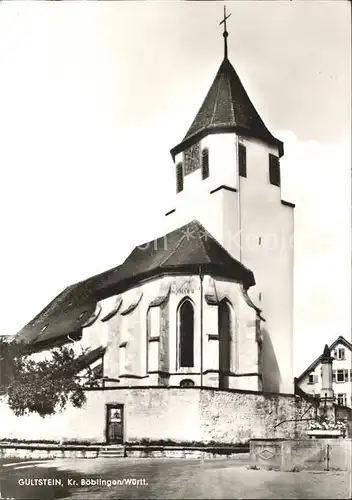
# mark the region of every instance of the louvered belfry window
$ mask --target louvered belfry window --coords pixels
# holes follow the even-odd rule
[[[209,177],[209,150],[208,148],[204,148],[202,151],[202,178],[203,180]]]
[[[201,168],[201,153],[200,142],[194,144],[188,148],[183,152],[184,176],[186,176],[197,170]]]
[[[280,169],[280,165],[279,158],[273,154],[269,154],[269,179],[271,184],[280,187],[281,180]]]
[[[182,162],[179,162],[176,166],[176,189],[177,193],[183,191],[184,183],[183,169],[183,165]]]
[[[239,164],[239,175],[243,177],[247,177],[247,173],[246,156],[246,148],[243,144],[239,144],[238,154],[239,156],[238,162]]]

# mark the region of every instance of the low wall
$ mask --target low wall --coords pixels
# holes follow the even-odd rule
[[[221,458],[235,458],[241,456],[248,456],[249,447],[246,451],[244,447],[237,449],[233,447],[225,447],[221,448],[215,447],[196,447],[158,446],[134,446],[132,447],[126,446],[126,457],[143,458],[198,458],[202,459]]]
[[[250,440],[250,458],[251,464],[261,468],[285,471],[306,470],[351,470],[351,439],[312,439],[290,440]]]
[[[124,442],[139,443],[146,439],[150,441],[171,440],[176,443],[183,443],[235,444],[246,443],[253,438],[292,438],[305,436],[306,422],[296,422],[305,412],[304,419],[313,416],[313,410],[307,402],[293,395],[267,394],[250,391],[231,390],[227,391],[204,388],[166,388],[134,387],[86,391],[87,403],[82,409],[68,408],[62,412],[44,419],[36,415],[16,417],[5,403],[0,403],[1,424],[0,439],[7,439],[67,441],[78,440],[93,443],[105,443],[106,411],[106,403],[124,404]]]
[[[248,457],[249,446],[240,448],[230,447],[216,448],[218,447],[201,447],[161,446],[126,446],[125,451],[125,456],[136,458],[198,458],[203,459]],[[100,447],[88,446],[83,447],[77,446],[71,446],[49,445],[43,446],[36,444],[18,444],[12,445],[8,443],[0,443],[0,458],[6,459],[13,458],[17,458],[33,460],[38,459],[71,458],[81,459],[98,458],[102,450]]]
[[[32,444],[13,444],[5,443],[0,445],[0,458],[5,459],[5,458],[38,459],[70,458],[96,458],[99,454],[99,447],[95,447],[65,446],[66,447],[51,445],[44,446]]]

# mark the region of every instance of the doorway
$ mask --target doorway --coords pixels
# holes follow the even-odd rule
[[[124,418],[124,409],[122,404],[106,404],[106,440],[107,444],[123,444],[124,432],[123,426]]]

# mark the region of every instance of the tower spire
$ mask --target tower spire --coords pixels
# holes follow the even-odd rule
[[[223,34],[224,40],[224,59],[227,59],[228,57],[228,48],[227,43],[228,33],[227,28],[226,21],[231,15],[232,14],[226,15],[226,6],[224,6],[224,16],[222,20],[219,24],[219,26],[222,24],[224,24],[224,30]]]

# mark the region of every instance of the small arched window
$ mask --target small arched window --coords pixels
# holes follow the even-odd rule
[[[190,379],[182,379],[180,383],[180,387],[185,388],[194,387],[195,385],[194,381]]]
[[[179,309],[179,363],[180,367],[194,367],[194,309],[192,303],[186,299],[182,304]]]
[[[180,162],[176,165],[176,189],[177,193],[183,191],[184,183],[183,164],[184,163]]]
[[[203,180],[209,177],[209,152],[208,148],[206,148],[202,150],[202,178]]]

